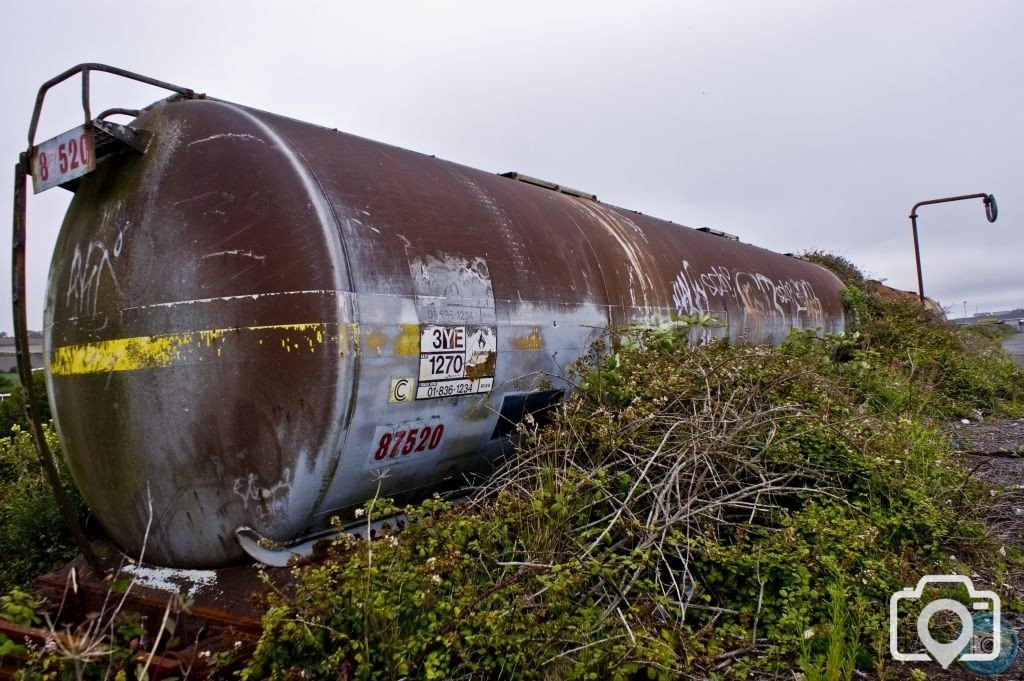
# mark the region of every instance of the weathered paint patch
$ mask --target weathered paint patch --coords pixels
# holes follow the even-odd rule
[[[374,328],[365,334],[363,345],[366,350],[380,355],[384,354],[384,351],[387,344],[388,338],[380,329]]]
[[[544,339],[540,327],[532,327],[529,333],[525,335],[512,338],[511,341],[513,347],[518,350],[538,350],[544,348]]]
[[[327,341],[328,324],[313,321],[313,323],[258,326],[190,331],[173,334],[123,338],[59,347],[54,349],[50,367],[51,373],[56,376],[66,376],[148,369],[213,360],[222,356],[228,334],[234,339],[240,337],[253,340],[259,345],[278,346],[286,352],[314,352]]]
[[[395,351],[395,356],[416,356],[420,354],[420,327],[416,324],[402,324],[400,334],[396,340]]]
[[[421,256],[410,254],[410,273],[416,300],[417,312],[420,320],[441,324],[492,323],[496,322],[494,298],[489,268],[485,259],[480,257],[469,259],[449,254],[439,258],[429,255]]]
[[[355,356],[361,356],[360,337],[360,326],[356,323],[343,324],[338,326],[339,355],[343,356],[346,348],[351,347]]]

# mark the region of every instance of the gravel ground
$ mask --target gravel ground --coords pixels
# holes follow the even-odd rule
[[[1024,419],[1001,419],[996,421],[959,423],[951,424],[948,431],[955,450],[964,454],[969,454],[1003,456],[1024,455]]]

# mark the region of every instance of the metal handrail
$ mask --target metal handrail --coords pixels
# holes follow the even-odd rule
[[[90,83],[89,74],[93,71],[103,72],[175,92],[191,99],[197,96],[193,90],[155,79],[119,68],[97,63],[83,63],[69,69],[45,82],[38,91],[28,134],[29,152],[30,156],[33,146],[44,101],[47,93],[51,88],[80,73],[82,74],[82,101],[86,126],[92,123],[90,104]]]

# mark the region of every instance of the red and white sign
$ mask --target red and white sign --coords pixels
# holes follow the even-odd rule
[[[95,169],[94,138],[92,130],[83,125],[61,134],[34,147],[31,162],[34,192],[36,194],[87,174]]]
[[[438,449],[444,441],[445,426],[438,418],[427,421],[412,421],[394,425],[377,426],[372,442],[373,451],[370,459],[370,466],[374,467],[398,463],[405,459]]]

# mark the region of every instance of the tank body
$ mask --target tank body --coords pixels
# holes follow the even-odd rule
[[[564,371],[609,326],[662,324],[681,315],[711,315],[720,323],[699,332],[758,342],[782,340],[791,328],[844,329],[840,282],[828,271],[806,262],[597,202],[230,103],[203,99],[161,102],[146,110],[133,125],[152,134],[147,151],[112,156],[79,183],[56,246],[48,286],[45,327],[46,370],[54,413],[72,473],[94,515],[123,550],[148,562],[181,567],[211,567],[242,557],[232,533],[242,524],[281,541],[294,537],[378,494],[390,496],[423,488],[480,465],[498,452],[522,412],[560,397]]]

